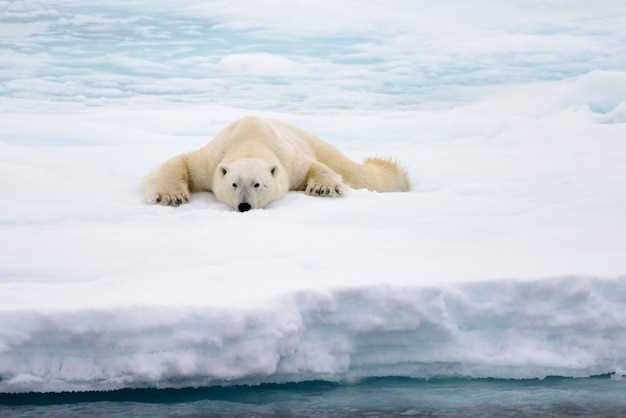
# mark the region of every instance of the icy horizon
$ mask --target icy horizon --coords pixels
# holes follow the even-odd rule
[[[595,70],[624,70],[626,66],[626,6],[620,1],[599,1],[590,6],[585,1],[516,1],[494,4],[484,1],[470,3],[454,1],[432,2],[399,1],[391,9],[381,2],[284,2],[268,0],[254,2],[185,0],[180,2],[154,1],[106,2],[61,0],[52,2],[1,1],[0,9],[0,96],[7,98],[41,99],[94,105],[126,102],[146,97],[178,102],[205,102],[262,110],[285,110],[302,112],[327,109],[412,109],[436,106],[447,106],[484,95],[495,87],[574,77]]]

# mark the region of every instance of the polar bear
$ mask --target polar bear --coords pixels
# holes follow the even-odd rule
[[[328,197],[338,197],[343,195],[347,186],[358,189],[363,188],[380,192],[396,192],[407,191],[411,188],[407,173],[395,163],[385,159],[371,158],[360,164],[353,162],[331,145],[302,130],[279,121],[249,116],[232,123],[224,129],[210,142],[198,150],[183,154],[168,160],[146,178],[144,185],[146,199],[150,202],[176,206],[189,201],[190,193],[196,191],[212,191],[217,199],[240,212],[263,207],[285,195],[289,190],[302,191],[309,195]]]

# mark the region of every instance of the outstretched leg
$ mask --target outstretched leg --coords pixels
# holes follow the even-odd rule
[[[337,172],[346,184],[355,189],[366,189],[379,192],[404,192],[410,190],[410,182],[407,173],[398,164],[391,160],[376,158],[369,158],[363,164],[355,163],[346,157],[334,147],[319,140],[314,143],[314,147],[318,160]]]
[[[305,191],[306,194],[327,197],[339,197],[343,195],[345,188],[341,176],[327,166],[319,162],[316,161],[312,163],[307,176]]]
[[[190,197],[190,179],[187,155],[182,155],[169,160],[163,164],[146,178],[144,186],[146,200],[151,203],[157,203],[175,206],[188,202]]]
[[[308,144],[314,152],[316,161],[337,175],[341,176],[342,182],[354,189],[366,189],[379,192],[402,192],[410,190],[410,180],[405,170],[392,160],[376,158],[370,158],[362,164],[357,163],[344,156],[337,148],[302,130],[279,122],[274,122],[298,136],[306,139]]]

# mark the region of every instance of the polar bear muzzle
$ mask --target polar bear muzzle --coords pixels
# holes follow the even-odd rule
[[[243,202],[239,204],[237,208],[239,212],[244,212],[248,211],[252,208],[250,204],[245,202]]]

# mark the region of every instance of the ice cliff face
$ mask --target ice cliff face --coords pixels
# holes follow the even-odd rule
[[[625,370],[626,363],[626,278],[608,279],[566,277],[522,282],[509,280],[422,288],[369,287],[328,292],[306,292],[285,296],[264,308],[251,310],[171,307],[135,307],[50,313],[38,312],[0,312],[0,391],[17,391],[102,390],[131,386],[176,386],[304,380],[318,378],[337,380],[374,376],[455,376],[521,378],[555,375],[582,376]]]

